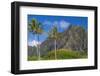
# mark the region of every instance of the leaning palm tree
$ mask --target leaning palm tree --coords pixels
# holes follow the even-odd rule
[[[57,39],[58,41],[61,37],[60,33],[58,31],[57,27],[55,25],[53,28],[49,33],[49,38],[54,40],[54,44],[55,52],[55,59],[57,59],[57,52],[56,54],[57,46]]]
[[[28,24],[28,28],[30,32],[32,32],[33,35],[37,36],[38,41],[39,43],[39,35],[43,33],[42,26],[41,28],[41,23],[39,23],[36,19],[32,19],[30,23]],[[40,45],[38,44],[37,46],[37,50],[38,60],[40,60]]]

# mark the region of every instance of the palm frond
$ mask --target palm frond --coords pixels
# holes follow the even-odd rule
[[[32,20],[28,25],[28,30],[33,33],[40,34],[44,33],[43,32],[43,31],[40,21],[39,23],[36,19],[32,19]]]

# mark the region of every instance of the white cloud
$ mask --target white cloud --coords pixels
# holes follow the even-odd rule
[[[58,21],[54,21],[53,24],[54,25],[58,25]]]
[[[51,25],[52,23],[51,22],[46,20],[46,21],[43,22],[43,25]]]
[[[52,21],[47,20],[43,22],[43,24],[49,26],[53,25],[54,26],[58,26],[58,24],[60,28],[65,29],[69,27],[70,23],[64,20],[51,22]]]
[[[70,23],[66,21],[62,20],[61,22],[60,20],[60,27],[64,29],[69,27]]]
[[[31,46],[35,46],[38,47],[36,46],[42,43],[35,40],[32,41],[28,42],[28,45]]]

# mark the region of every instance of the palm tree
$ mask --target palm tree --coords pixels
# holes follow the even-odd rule
[[[41,23],[39,23],[36,19],[32,19],[30,23],[28,24],[28,28],[30,32],[32,32],[33,35],[37,36],[38,41],[39,43],[39,35],[43,33],[42,26],[41,28]],[[37,48],[37,52],[38,58],[40,61],[40,45],[38,43]]]
[[[57,45],[57,40],[59,40],[61,36],[59,32],[58,31],[57,27],[55,25],[53,28],[49,33],[49,38],[54,40],[54,44],[55,52],[55,59],[57,59],[57,53],[56,55]]]

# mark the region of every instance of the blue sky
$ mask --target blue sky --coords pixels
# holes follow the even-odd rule
[[[41,34],[39,37],[39,41],[40,43],[44,41],[44,39],[45,41],[48,36],[46,33],[47,32],[51,31],[50,30],[50,28],[51,30],[54,25],[57,26],[59,32],[62,32],[67,29],[70,25],[71,24],[75,26],[75,25],[80,26],[82,26],[86,31],[88,27],[88,17],[81,17],[77,16],[79,17],[75,16],[58,16],[44,15],[28,15],[27,18],[28,18],[28,22],[31,22],[32,19],[36,19],[38,22],[42,23],[42,25],[44,29],[45,33]],[[32,46],[33,44],[34,46],[33,42],[37,42],[37,39],[35,35],[34,35],[30,32],[28,32],[28,45]]]

